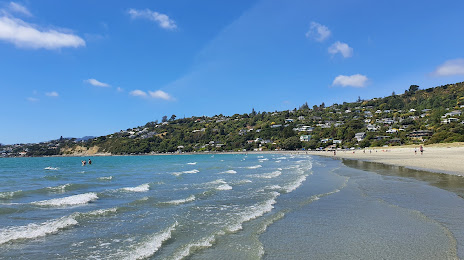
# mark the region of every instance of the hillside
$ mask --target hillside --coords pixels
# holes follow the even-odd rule
[[[177,119],[173,114],[169,120],[166,115],[160,123],[154,121],[142,126],[87,140],[58,140],[37,144],[9,146],[0,146],[0,152],[5,157],[20,153],[29,156],[69,154],[78,154],[77,149],[92,150],[96,153],[127,154],[220,151],[266,150],[283,149],[287,150],[302,149],[367,147],[372,146],[451,142],[464,142],[464,82],[421,90],[414,84],[402,94],[393,94],[387,97],[333,105],[326,107],[324,103],[310,107],[306,104],[295,110],[272,112],[252,112],[248,114],[237,114],[230,116],[218,115],[211,117],[196,117]]]

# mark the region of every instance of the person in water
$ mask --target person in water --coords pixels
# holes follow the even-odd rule
[[[84,160],[81,161],[83,167],[84,166],[86,165],[86,161]]]
[[[91,163],[92,165],[92,162],[90,158],[88,161],[89,166]]]

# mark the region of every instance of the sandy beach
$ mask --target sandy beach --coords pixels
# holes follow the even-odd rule
[[[419,146],[397,147],[385,147],[360,150],[351,150],[347,151],[341,150],[337,151],[335,157],[333,151],[323,151],[319,152],[313,151],[307,152],[310,154],[339,158],[354,159],[381,163],[398,166],[435,172],[460,175],[464,175],[464,145],[460,143],[458,144],[448,144],[429,146],[424,146],[424,151],[422,155],[419,150]],[[416,148],[417,153],[414,152]]]

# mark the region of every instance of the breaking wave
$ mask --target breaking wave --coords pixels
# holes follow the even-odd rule
[[[22,190],[17,190],[19,191],[4,192],[0,192],[0,199],[11,199],[22,196],[23,192]]]
[[[80,194],[62,198],[53,199],[34,202],[32,202],[32,204],[40,206],[58,206],[56,207],[65,206],[72,206],[77,205],[86,204],[97,199],[98,199],[98,197],[96,193],[91,192],[89,193]]]
[[[145,184],[144,184],[134,187],[130,187],[122,188],[121,190],[129,192],[145,192],[149,190],[149,184],[147,183]]]
[[[157,233],[150,237],[144,242],[138,246],[131,252],[130,252],[128,256],[124,257],[124,259],[144,259],[153,256],[161,247],[164,242],[171,238],[173,232],[178,225],[177,220],[173,225],[160,232]]]
[[[261,165],[254,165],[256,166],[251,166],[245,168],[251,169],[255,169],[260,168],[263,166]]]
[[[165,204],[177,205],[193,201],[197,198],[193,195],[192,195],[190,196],[189,197],[185,199],[173,200],[162,203]]]
[[[196,165],[198,163],[196,162],[190,162],[186,164],[190,165]]]
[[[11,241],[23,239],[32,239],[45,236],[49,234],[55,233],[62,229],[63,229],[79,224],[73,217],[68,216],[57,219],[44,222],[45,223],[37,224],[32,223],[25,226],[19,226],[6,228],[0,230],[0,245]]]

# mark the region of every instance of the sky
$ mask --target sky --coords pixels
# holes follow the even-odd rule
[[[306,102],[311,105],[339,103],[403,93],[412,84],[419,85],[421,89],[464,81],[464,20],[462,16],[464,0],[420,1],[388,0],[327,0],[323,1],[299,0],[241,0],[227,1],[205,0],[109,1],[76,0],[62,1],[45,0],[0,1],[0,143],[6,144],[39,142],[66,137],[101,136],[145,124],[174,114],[179,118],[195,116],[233,115],[258,111],[278,111],[297,108]]]

